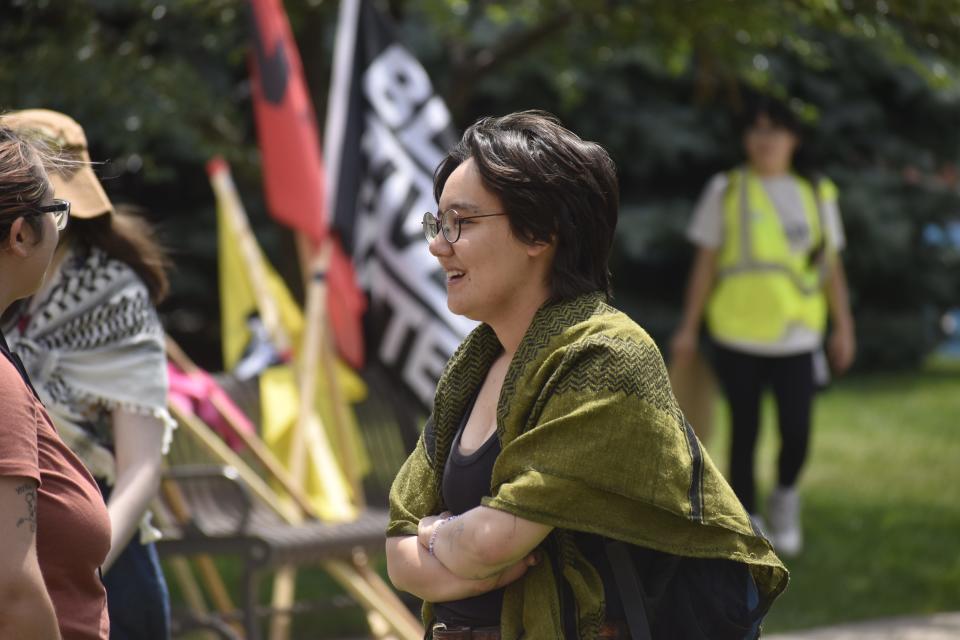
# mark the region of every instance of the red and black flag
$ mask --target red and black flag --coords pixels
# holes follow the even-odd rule
[[[325,174],[314,110],[307,88],[297,47],[281,0],[251,0],[253,51],[251,58],[252,91],[268,210],[274,218],[306,236],[315,249],[325,242],[334,242],[331,264],[326,275],[328,285],[327,308],[338,353],[355,368],[363,365],[364,354],[361,320],[366,304],[365,296],[357,287],[351,263],[334,237],[328,235],[328,200],[325,188]]]
[[[327,222],[325,199],[324,172],[314,111],[304,79],[300,57],[281,0],[251,0],[253,45],[251,60],[252,92],[263,171],[266,197],[271,215],[282,223],[307,235],[317,245],[326,236]]]

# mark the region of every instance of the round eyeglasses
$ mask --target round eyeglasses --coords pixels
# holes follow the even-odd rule
[[[451,244],[456,243],[460,237],[462,221],[478,218],[493,217],[506,215],[506,213],[495,213],[464,216],[454,209],[449,209],[438,215],[426,211],[423,217],[422,224],[426,239],[429,243],[440,234]]]
[[[63,231],[67,225],[71,208],[71,202],[61,199],[54,199],[50,205],[41,206],[23,216],[26,217],[45,214],[46,213],[52,213],[55,224],[58,231]]]

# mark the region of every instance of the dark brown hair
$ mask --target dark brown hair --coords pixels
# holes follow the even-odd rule
[[[749,94],[746,99],[742,111],[736,115],[735,125],[742,135],[758,123],[760,116],[767,116],[773,125],[791,132],[798,137],[802,137],[804,133],[803,126],[800,119],[794,111],[783,101],[767,95],[759,94]]]
[[[434,194],[438,202],[448,178],[457,167],[470,158],[474,160],[485,188],[496,194],[503,204],[513,233],[527,243],[556,241],[556,251],[550,275],[551,302],[568,299],[587,292],[602,291],[610,298],[611,288],[608,261],[618,216],[619,192],[615,165],[607,152],[597,143],[585,141],[562,126],[556,116],[540,111],[524,111],[503,116],[482,118],[466,130],[461,140],[438,166],[434,178]]]
[[[809,155],[807,145],[802,144],[803,140],[812,136],[812,131],[791,107],[788,102],[763,94],[749,93],[746,98],[743,110],[736,116],[735,125],[741,136],[756,125],[761,116],[766,116],[774,126],[791,132],[801,143],[794,152],[791,162],[791,170],[814,185],[818,184],[822,175]]]
[[[117,207],[116,213],[86,219],[72,218],[65,232],[68,241],[82,251],[88,251],[93,247],[99,248],[112,258],[127,264],[144,282],[155,305],[168,294],[169,284],[166,273],[170,265],[169,257],[156,239],[154,231],[148,222],[128,208]]]
[[[43,159],[40,149],[8,128],[0,126],[0,240],[5,240],[9,234],[10,226],[18,217],[34,212],[42,205],[50,190],[50,186],[43,165]],[[25,219],[38,235],[42,234],[42,223],[38,218],[31,216]]]

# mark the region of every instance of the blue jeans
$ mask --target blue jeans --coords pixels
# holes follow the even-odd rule
[[[140,544],[138,531],[103,578],[107,593],[111,640],[168,640],[170,636],[170,609],[169,596],[156,549],[154,544]],[[112,488],[97,479],[106,501]]]

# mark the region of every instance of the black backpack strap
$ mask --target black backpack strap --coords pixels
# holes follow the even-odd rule
[[[642,585],[634,564],[633,558],[626,544],[616,540],[610,540],[605,544],[605,549],[620,596],[632,640],[652,640],[649,621],[647,613],[647,601],[644,595]]]

